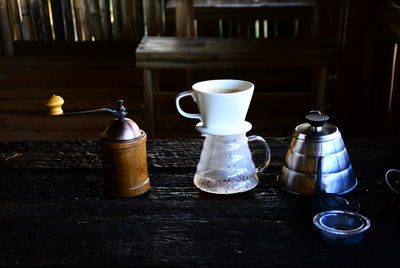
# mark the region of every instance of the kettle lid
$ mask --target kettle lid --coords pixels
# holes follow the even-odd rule
[[[104,140],[112,142],[124,141],[128,141],[136,139],[141,137],[145,135],[143,131],[139,129],[138,125],[132,120],[128,118],[115,118],[100,136],[101,140]]]
[[[299,124],[295,129],[293,136],[299,139],[306,140],[320,141],[324,141],[331,140],[337,138],[340,134],[338,128],[335,126],[327,123],[329,116],[323,114],[319,111],[315,110],[311,110],[306,117],[307,123]]]

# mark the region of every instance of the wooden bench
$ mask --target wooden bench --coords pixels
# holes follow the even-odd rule
[[[158,76],[158,69],[187,69],[244,68],[260,68],[271,67],[276,68],[295,67],[313,68],[313,85],[316,98],[316,108],[324,111],[328,67],[334,66],[337,62],[340,51],[337,45],[324,43],[316,40],[293,40],[273,39],[267,40],[245,39],[195,38],[177,37],[161,37],[147,36],[142,39],[136,50],[136,68],[144,68],[144,96],[145,100],[144,121],[144,128],[148,135],[153,139],[155,131],[154,98],[160,94]],[[173,96],[178,92],[168,92]],[[161,93],[165,95],[166,91]]]

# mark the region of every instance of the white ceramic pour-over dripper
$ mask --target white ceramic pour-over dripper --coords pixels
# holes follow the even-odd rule
[[[270,159],[270,152],[269,147],[265,140],[258,136],[252,136],[246,137],[245,132],[233,135],[213,135],[203,134],[205,138],[200,158],[194,178],[194,184],[200,189],[206,192],[217,194],[231,194],[243,192],[253,189],[259,183],[258,173],[262,171],[269,165]],[[260,166],[256,168],[253,162],[251,153],[249,148],[248,143],[254,141],[261,142],[265,149],[265,160]]]
[[[199,132],[212,135],[232,135],[246,132],[251,129],[251,124],[245,121],[246,116],[254,90],[254,85],[247,81],[228,79],[220,79],[218,80],[211,80],[199,82],[192,86],[192,90],[179,93],[176,98],[176,106],[179,113],[183,116],[189,118],[198,119],[201,121],[195,126]],[[191,96],[197,104],[199,110],[199,114],[195,114],[184,112],[180,106],[180,99],[186,96]]]

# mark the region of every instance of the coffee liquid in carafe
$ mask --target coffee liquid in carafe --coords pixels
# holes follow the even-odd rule
[[[219,194],[226,194],[237,193],[247,191],[255,187],[259,181],[257,174],[261,169],[256,168],[252,160],[252,156],[248,144],[249,141],[256,140],[260,141],[261,137],[255,136],[246,137],[245,133],[221,136],[211,135],[206,135],[203,148],[194,178],[194,182],[197,187],[207,192]],[[266,157],[269,159],[269,149]],[[266,162],[264,166],[269,165]]]
[[[197,187],[205,191],[218,194],[226,194],[243,192],[249,190],[253,188],[258,184],[258,180],[257,176],[251,175],[247,176],[243,175],[231,176],[222,170],[207,171],[209,172],[196,173],[194,178],[194,182]]]

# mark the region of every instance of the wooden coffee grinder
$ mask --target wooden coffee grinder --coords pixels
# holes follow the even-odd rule
[[[54,95],[46,100],[45,104],[49,109],[50,116],[66,116],[97,113],[111,113],[117,116],[102,133],[100,137],[104,175],[104,194],[115,197],[132,197],[143,194],[149,190],[150,184],[147,168],[146,141],[146,133],[140,129],[134,121],[125,117],[127,113],[122,100],[117,100],[117,109],[113,110],[106,108],[76,112],[64,113],[61,107],[65,102],[60,96]]]

